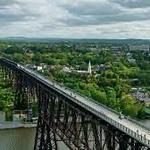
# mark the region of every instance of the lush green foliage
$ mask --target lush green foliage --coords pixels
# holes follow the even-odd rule
[[[111,51],[111,45],[110,44],[102,46],[97,51],[87,50],[88,49],[75,50],[67,45],[62,43],[60,44],[56,44],[50,48],[48,44],[28,43],[13,43],[1,42],[0,45],[1,55],[23,64],[38,64],[43,63],[49,65],[49,68],[43,69],[42,73],[51,79],[54,79],[79,92],[88,96],[93,99],[129,116],[136,117],[143,117],[144,111],[144,105],[138,102],[132,97],[130,95],[130,91],[132,87],[144,87],[150,93],[150,87],[149,89],[150,81],[150,55],[144,52],[138,51],[131,52],[133,58],[137,61],[134,63],[129,62],[126,55],[129,52],[124,44],[119,54],[115,51]],[[67,73],[62,70],[64,66],[72,67],[76,70],[87,70],[87,66],[89,61],[91,61],[92,66],[95,71],[96,66],[102,64],[105,66],[109,66],[109,69],[103,70],[97,70],[92,73],[92,75],[86,75],[74,73]],[[11,101],[11,93],[9,88],[5,88],[0,85],[0,94],[3,100],[0,103],[1,110],[6,105],[7,101]],[[5,93],[7,93],[7,97],[4,97]]]
[[[0,112],[2,110],[6,110],[9,106],[10,108],[10,104],[11,106],[14,100],[14,95],[12,90],[11,87],[9,80],[4,79],[2,71],[0,71]]]

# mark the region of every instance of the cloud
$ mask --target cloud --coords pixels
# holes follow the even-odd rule
[[[132,9],[126,8],[120,5],[117,2],[117,0],[115,2],[106,1],[108,0],[95,1],[95,3],[94,3],[91,1],[86,1],[82,0],[80,1],[75,1],[74,4],[65,2],[61,4],[62,7],[72,14],[72,17],[68,18],[63,18],[62,20],[67,24],[71,26],[75,25],[83,25],[108,24],[122,22],[131,22],[139,20],[149,20],[150,8],[144,9]],[[118,1],[118,2],[122,2],[120,1]]]
[[[1,0],[0,3],[0,7],[3,6],[11,5],[12,4],[17,3],[17,1],[15,0]]]
[[[119,13],[115,15],[95,15],[97,16],[89,15],[84,15],[74,16],[70,18],[63,18],[62,21],[63,21],[67,24],[66,25],[70,26],[91,25],[99,25],[110,24],[122,22],[132,22],[136,21],[149,20],[149,15],[150,11],[148,11],[150,10],[146,11],[142,13],[140,11],[136,11],[136,13],[134,12],[129,12]]]
[[[150,7],[150,1],[148,0],[111,0],[111,1],[121,5],[124,7],[133,8],[145,8]]]
[[[60,3],[59,6],[61,6],[70,12],[70,13],[78,15],[104,15],[102,14],[108,15],[117,14],[121,12],[120,8],[114,5],[108,1],[104,0],[106,1],[96,1],[94,2],[90,1],[86,1],[80,0],[82,1],[75,1],[74,3],[70,2],[69,4],[69,2],[65,3],[64,1],[64,3]]]
[[[17,1],[13,0],[8,1],[6,0],[7,1],[2,0],[1,2],[0,0],[0,20],[1,24],[5,25],[10,24],[12,24],[14,22],[26,21],[30,19],[32,19],[36,16],[37,16],[39,15],[29,10],[26,6],[27,5],[20,5],[23,3],[20,3],[20,2],[16,0]]]
[[[148,26],[146,25],[150,23],[150,2],[147,0],[60,0],[11,0],[0,0],[0,36],[25,36],[48,37],[84,37],[93,38],[111,37],[109,38],[118,37],[130,37],[135,36],[135,38],[140,35],[142,37],[148,37],[150,31]]]

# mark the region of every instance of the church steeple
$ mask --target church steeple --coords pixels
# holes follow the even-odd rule
[[[88,73],[91,74],[92,73],[91,64],[89,60],[88,71]]]

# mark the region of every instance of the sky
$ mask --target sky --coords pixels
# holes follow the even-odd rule
[[[85,38],[114,39],[125,38],[150,39],[150,0],[0,0],[0,37],[21,37],[19,36],[28,37],[36,37],[40,38],[44,37],[55,38]]]

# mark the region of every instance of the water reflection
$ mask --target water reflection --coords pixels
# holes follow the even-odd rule
[[[34,140],[35,136],[36,128],[18,128],[14,129],[0,129],[0,150],[33,150],[34,144]],[[63,142],[59,141],[58,144],[58,149],[61,150],[68,150],[68,149]]]

